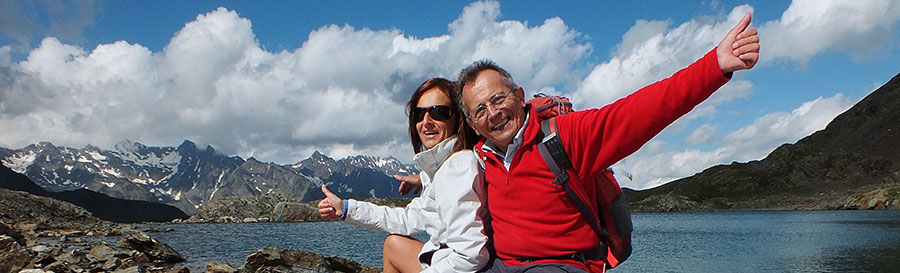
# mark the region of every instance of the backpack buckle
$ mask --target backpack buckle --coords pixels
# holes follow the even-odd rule
[[[569,178],[569,176],[567,172],[563,171],[558,174],[554,180],[550,181],[551,184],[554,184],[554,190],[558,189],[558,187],[564,185]]]

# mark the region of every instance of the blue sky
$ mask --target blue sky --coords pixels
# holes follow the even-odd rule
[[[599,107],[679,70],[711,50],[746,11],[753,11],[753,25],[761,30],[761,60],[754,70],[738,72],[730,83],[615,168],[632,173],[635,179],[624,186],[642,189],[691,175],[713,165],[761,159],[782,143],[791,143],[824,127],[832,119],[900,72],[900,5],[895,1],[604,1],[577,1],[548,4],[544,1],[485,2],[437,1],[321,1],[273,1],[262,4],[250,1],[5,1],[0,1],[0,117],[0,147],[19,148],[44,140],[61,146],[80,147],[89,144],[108,149],[126,139],[153,146],[175,146],[186,138],[228,154],[285,164],[298,162],[317,150],[336,158],[358,154],[393,156],[409,163],[411,155],[402,108],[414,88],[429,76],[455,78],[459,70],[476,59],[491,58],[507,69],[528,94],[540,91],[572,97],[578,109]]]

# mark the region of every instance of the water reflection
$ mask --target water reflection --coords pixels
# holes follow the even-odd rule
[[[612,272],[900,272],[900,211],[763,211],[757,212],[655,213],[639,213],[634,215],[633,255]],[[166,225],[162,228],[175,228],[175,232],[152,234],[157,238],[171,245],[190,261],[191,271],[203,272],[205,261],[225,261],[237,267],[243,265],[246,255],[265,247],[277,247],[309,251],[348,258],[373,266],[381,267],[381,244],[387,234],[373,231],[338,222],[322,223],[195,224]]]
[[[634,254],[616,272],[895,272],[900,269],[900,211],[832,211],[778,212],[767,211],[763,212],[719,212],[699,213],[635,214]]]

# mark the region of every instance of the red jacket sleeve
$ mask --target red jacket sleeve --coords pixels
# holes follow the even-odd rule
[[[613,103],[598,109],[589,109],[558,116],[560,135],[575,168],[583,178],[592,176],[638,150],[642,146],[667,126],[691,110],[729,80],[721,71],[718,64],[715,48],[700,59],[689,66],[677,72],[672,76],[647,86]]]

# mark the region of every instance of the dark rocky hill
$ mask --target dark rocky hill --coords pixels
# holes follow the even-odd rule
[[[5,166],[0,165],[0,188],[26,192],[34,195],[52,198],[70,203],[89,211],[94,216],[104,220],[123,223],[144,222],[167,222],[176,219],[187,219],[187,215],[177,208],[167,205],[152,202],[120,199],[85,189],[80,189],[72,191],[56,192],[49,192],[38,186],[22,174],[17,173]],[[4,203],[10,202],[14,207],[12,199],[8,200],[4,199]],[[30,209],[39,209],[35,207]]]
[[[632,208],[638,211],[669,211],[769,209],[781,210],[792,209],[900,209],[900,122],[900,74],[845,112],[836,117],[826,128],[800,140],[793,144],[783,144],[762,160],[711,167],[696,175],[674,181],[652,189],[628,193]]]
[[[115,226],[112,222],[102,220],[93,216],[86,210],[73,204],[48,197],[38,196],[25,192],[0,188],[0,222],[26,231],[37,232],[48,230],[71,230],[92,231],[108,229]]]

